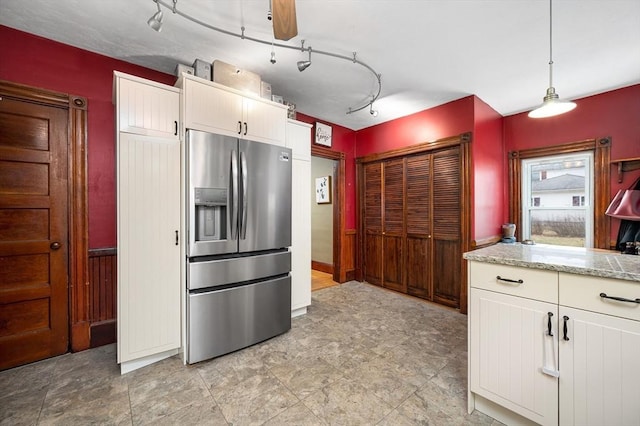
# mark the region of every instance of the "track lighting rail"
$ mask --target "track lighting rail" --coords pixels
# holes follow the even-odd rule
[[[377,73],[370,65],[358,59],[355,51],[351,57],[327,51],[312,49],[311,46],[305,47],[303,42],[301,47],[278,43],[274,43],[273,40],[264,40],[246,35],[244,25],[241,29],[241,33],[237,33],[211,25],[192,16],[182,11],[177,8],[177,0],[173,0],[171,4],[165,2],[161,0],[152,0],[156,3],[170,9],[173,13],[182,17],[196,24],[220,33],[242,39],[275,47],[302,51],[312,53],[318,55],[322,55],[344,60],[360,65],[370,71],[374,76],[378,86],[377,91],[367,103],[361,106],[348,108],[346,114],[350,114],[367,108],[371,108],[374,101],[380,96],[381,90],[381,74]]]

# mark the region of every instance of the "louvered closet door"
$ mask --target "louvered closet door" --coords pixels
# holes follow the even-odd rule
[[[459,307],[461,282],[461,228],[460,147],[433,152],[433,232],[433,300],[454,307]]]
[[[404,269],[404,237],[404,159],[385,161],[383,171],[384,190],[383,209],[383,253],[383,286],[399,291],[406,292],[403,276]]]
[[[377,162],[364,165],[364,249],[364,269],[365,281],[377,285],[382,285],[382,174],[382,163]]]
[[[431,299],[432,295],[430,283],[431,271],[431,173],[431,155],[425,154],[407,158],[406,164],[406,281],[408,293],[426,299]]]

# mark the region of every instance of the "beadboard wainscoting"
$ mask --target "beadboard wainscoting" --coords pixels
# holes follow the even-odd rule
[[[116,342],[116,319],[117,257],[117,248],[102,248],[100,249],[90,249],[88,253],[89,265],[89,293],[90,300],[89,304],[90,324],[90,343],[92,348]]]

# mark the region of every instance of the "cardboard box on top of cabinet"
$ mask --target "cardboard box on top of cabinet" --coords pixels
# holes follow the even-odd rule
[[[209,81],[211,80],[211,64],[200,59],[196,59],[193,64],[194,71],[194,75]]]
[[[261,77],[257,74],[237,67],[219,60],[214,60],[212,66],[212,81],[238,90],[252,93],[261,96]]]
[[[175,76],[177,77],[181,77],[182,73],[185,73],[190,75],[194,75],[194,68],[190,66],[184,64],[178,63],[176,66],[175,72]]]

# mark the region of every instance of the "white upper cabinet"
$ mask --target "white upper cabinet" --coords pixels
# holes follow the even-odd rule
[[[289,120],[287,126],[286,147],[292,149],[292,155],[293,159],[309,161],[311,160],[311,125],[306,123],[300,122],[293,120]]]
[[[115,71],[114,76],[114,100],[117,99],[116,124],[117,130],[123,132],[149,136],[155,136],[179,139],[179,110],[180,90],[172,87]]]
[[[263,99],[256,96],[244,95],[233,89],[211,82],[184,74],[176,84],[184,90],[183,94],[185,127],[203,131],[284,146],[286,134],[287,112],[286,106]]]

